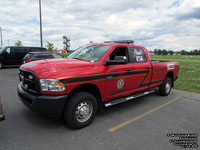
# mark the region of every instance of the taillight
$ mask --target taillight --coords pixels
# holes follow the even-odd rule
[[[27,62],[29,62],[34,61],[32,59],[28,59]]]

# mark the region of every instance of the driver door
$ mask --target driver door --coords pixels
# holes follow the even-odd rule
[[[134,82],[133,81],[133,78],[130,77],[129,72],[131,71],[130,67],[131,67],[129,63],[126,64],[114,65],[105,66],[105,71],[106,69],[105,75],[106,73],[105,90],[105,96],[106,100],[109,100],[115,98],[119,96],[125,96],[127,92],[131,90],[131,88],[132,88],[130,83]],[[111,54],[108,59],[109,60],[114,60],[115,56],[124,56],[126,57],[128,62],[129,62],[129,58],[128,51],[127,47],[117,47]]]

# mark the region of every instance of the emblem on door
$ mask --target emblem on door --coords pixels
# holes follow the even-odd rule
[[[117,88],[119,89],[123,88],[125,81],[124,79],[118,79],[117,82]]]

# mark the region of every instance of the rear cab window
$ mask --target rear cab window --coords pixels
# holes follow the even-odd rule
[[[128,47],[129,50],[130,60],[131,63],[141,63],[146,62],[146,57],[143,49],[142,48],[132,47]]]
[[[42,57],[45,59],[49,59],[53,58],[52,54],[50,53],[51,54],[47,53],[46,54],[42,54]]]
[[[46,53],[47,54],[37,53],[39,54],[34,54],[33,58],[34,57],[36,59],[50,59],[54,57],[50,54]]]
[[[31,58],[33,54],[29,53],[26,55],[25,55],[24,59],[30,59]]]

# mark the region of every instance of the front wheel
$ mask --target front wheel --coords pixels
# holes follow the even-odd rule
[[[97,108],[97,104],[96,99],[92,94],[85,92],[81,92],[74,94],[69,100],[65,108],[64,113],[64,121],[71,127],[75,129],[77,129],[85,127],[89,125],[94,119],[96,114]]]
[[[171,78],[167,77],[166,77],[163,82],[163,84],[159,87],[159,91],[160,95],[165,96],[169,95],[171,91],[172,86],[172,82]]]

